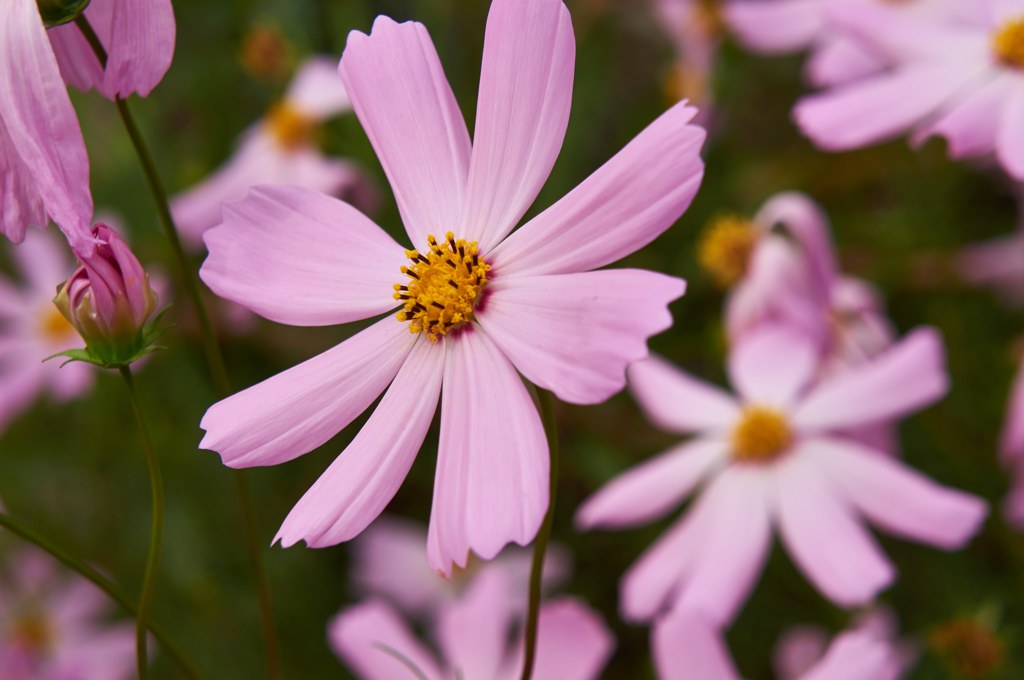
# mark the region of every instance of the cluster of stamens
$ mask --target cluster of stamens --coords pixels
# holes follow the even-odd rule
[[[280,102],[272,107],[265,116],[264,121],[266,128],[277,142],[286,149],[292,150],[313,142],[317,128],[317,121],[286,102]]]
[[[772,408],[760,406],[748,406],[744,410],[732,434],[732,455],[735,460],[743,462],[765,462],[773,460],[785,452],[793,441],[792,431],[784,414]]]
[[[698,260],[702,267],[723,287],[728,287],[740,280],[746,271],[749,258],[757,240],[757,235],[750,221],[739,216],[730,214],[721,216],[713,220],[706,228],[698,247]]]
[[[396,284],[394,298],[403,302],[403,308],[396,317],[401,321],[409,321],[411,333],[426,332],[430,340],[435,342],[451,330],[469,321],[481,291],[485,284],[490,266],[479,257],[477,242],[468,242],[463,239],[455,240],[452,232],[447,232],[445,241],[439,244],[433,235],[428,237],[429,250],[424,255],[415,250],[407,250],[406,255],[412,262],[411,266],[401,266],[401,272],[410,278],[406,285]]]
[[[999,27],[993,38],[992,49],[1001,63],[1019,69],[1024,69],[1024,16],[1006,22]]]

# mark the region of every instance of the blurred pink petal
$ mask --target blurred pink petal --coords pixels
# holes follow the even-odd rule
[[[782,326],[775,327],[765,326],[755,334],[751,334],[740,340],[729,356],[728,369],[730,379],[739,394],[748,402],[785,407],[791,406],[811,380],[817,365],[817,349],[802,335]]]
[[[661,357],[652,355],[632,364],[628,370],[629,386],[632,394],[649,420],[666,431],[682,434],[703,430],[727,429],[741,413],[733,396],[714,385],[692,377]]]
[[[1010,235],[968,245],[957,254],[956,265],[960,276],[969,283],[976,286],[991,286],[1012,304],[1019,305],[1024,304],[1024,233],[1019,228]]]
[[[1014,80],[1012,92],[1007,97],[999,125],[995,143],[997,156],[1000,163],[1013,177],[1024,180],[1024,74],[1018,72],[1013,75]]]
[[[1003,104],[1014,90],[1015,75],[1004,74],[996,77],[946,108],[932,121],[920,127],[912,137],[913,143],[922,143],[932,135],[942,135],[947,139],[950,158],[959,159],[991,153],[996,149],[996,139],[1000,129],[1000,122],[1006,118]]]
[[[25,237],[26,228],[31,225],[41,228],[48,224],[49,220],[44,208],[43,200],[30,170],[17,152],[0,114],[0,231],[16,244],[21,243]]]
[[[343,609],[329,624],[328,639],[333,652],[357,672],[362,680],[408,680],[416,675],[399,657],[406,659],[429,680],[441,680],[445,678],[431,652],[416,639],[397,613],[388,604],[372,600]]]
[[[832,39],[823,41],[811,54],[805,67],[809,81],[817,87],[835,86],[867,77],[884,69],[886,65],[885,59],[865,46],[862,42],[845,35],[838,35]]]
[[[437,627],[437,635],[442,652],[450,666],[459,670],[464,678],[497,678],[505,660],[507,643],[513,621],[513,613],[507,581],[499,571],[484,571],[473,581],[459,600],[448,605],[441,613]]]
[[[662,680],[742,680],[730,653],[717,629],[701,617],[690,612],[672,613],[655,623],[651,637],[652,655],[657,677]]]
[[[759,52],[772,53],[797,51],[809,46],[822,30],[824,25],[822,6],[822,0],[732,0],[724,5],[723,13],[731,29],[737,34],[744,45]]]
[[[560,598],[543,604],[539,614],[538,635],[533,680],[597,680],[612,654],[615,644],[614,637],[601,617],[584,603],[573,598]],[[522,661],[512,667],[516,672],[506,675],[507,680],[514,680],[521,677]],[[516,646],[516,650],[522,650],[522,644]]]
[[[902,676],[906,663],[904,656],[891,642],[882,638],[869,628],[861,628],[843,632],[833,640],[823,658],[806,673],[800,676],[798,680],[896,680]]]
[[[824,655],[827,649],[829,640],[827,631],[817,626],[799,625],[790,628],[784,632],[774,647],[772,657],[772,667],[777,680],[796,680],[818,662]]]
[[[351,110],[351,103],[338,72],[338,58],[318,55],[309,58],[298,68],[289,85],[285,95],[285,101],[302,113],[319,121]]]
[[[673,325],[667,304],[684,294],[685,284],[682,280],[645,270],[616,269],[550,276],[514,277],[497,281],[488,288],[488,295],[477,315],[477,321],[522,374],[538,387],[550,390],[564,401],[580,404],[599,403],[625,388],[627,366],[647,356],[647,339]]]

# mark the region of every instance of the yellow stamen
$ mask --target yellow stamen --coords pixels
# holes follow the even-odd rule
[[[445,241],[439,245],[433,234],[428,237],[429,250],[424,254],[414,250],[407,250],[406,255],[412,262],[411,267],[401,266],[401,272],[409,277],[408,285],[395,284],[394,299],[404,301],[403,308],[396,317],[401,321],[409,321],[411,333],[427,332],[429,339],[435,342],[449,331],[466,323],[472,318],[473,308],[487,280],[490,267],[479,256],[477,242],[468,242],[463,239],[455,240],[452,232],[447,232]]]
[[[293,150],[299,147],[313,142],[317,125],[315,120],[285,102],[281,102],[271,107],[265,117],[264,124],[269,132],[280,145],[289,150]]]
[[[39,324],[40,331],[43,337],[48,341],[57,342],[73,337],[77,334],[75,329],[53,304],[48,304],[46,309],[41,318]]]
[[[784,414],[772,408],[759,406],[750,406],[745,408],[738,423],[732,433],[732,455],[735,460],[743,462],[764,462],[773,460],[786,451],[792,441],[792,431]]]
[[[1005,65],[1024,70],[1024,16],[1016,19],[1007,21],[1000,26],[993,37],[992,48],[998,60]]]
[[[698,260],[702,267],[723,287],[729,287],[738,281],[745,273],[751,253],[758,238],[750,221],[736,215],[724,215],[713,220],[706,228],[698,245]]]
[[[39,653],[46,652],[52,645],[54,634],[51,622],[39,615],[30,614],[19,617],[14,623],[12,631],[12,637],[16,644],[31,652]]]

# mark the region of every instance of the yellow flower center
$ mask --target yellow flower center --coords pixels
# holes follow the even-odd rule
[[[264,124],[271,135],[284,149],[293,150],[299,147],[313,142],[317,126],[317,121],[308,116],[284,101],[271,107],[265,117]]]
[[[766,462],[776,459],[788,448],[792,441],[792,431],[784,414],[772,408],[759,406],[750,406],[745,408],[732,434],[732,455],[735,460],[743,462]]]
[[[681,61],[675,64],[669,74],[664,84],[664,90],[666,98],[671,105],[686,98],[692,104],[702,104],[704,94],[707,84],[707,74]]]
[[[53,631],[51,623],[42,615],[29,614],[20,617],[15,621],[12,632],[14,642],[18,645],[31,652],[40,653],[47,651],[51,646],[53,639]]]
[[[401,272],[409,277],[407,285],[395,284],[395,299],[403,301],[403,308],[396,317],[401,321],[409,321],[411,333],[426,332],[430,340],[436,342],[439,337],[464,324],[472,318],[473,308],[487,280],[490,267],[479,256],[476,242],[456,241],[452,232],[447,232],[445,242],[439,245],[433,234],[428,237],[429,250],[424,255],[415,250],[406,250],[406,256],[413,262],[411,267],[401,266]]]
[[[723,287],[731,286],[739,280],[745,273],[751,253],[757,241],[757,236],[750,221],[736,215],[727,215],[716,218],[708,225],[698,245],[698,260],[702,267]]]
[[[929,640],[931,646],[944,656],[946,661],[959,676],[973,680],[988,677],[990,673],[1001,665],[1005,659],[1006,651],[1004,644],[997,638],[989,628],[973,618],[951,620],[934,631]]]
[[[70,323],[53,304],[48,304],[46,309],[39,321],[39,328],[42,335],[47,341],[54,342],[59,342],[76,335],[76,330]]]
[[[1024,17],[1006,22],[997,30],[993,38],[992,48],[996,56],[1001,63],[1019,69],[1024,69]]]

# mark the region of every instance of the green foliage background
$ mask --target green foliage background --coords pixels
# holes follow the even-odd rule
[[[722,294],[696,266],[693,246],[706,220],[723,210],[751,214],[772,192],[795,189],[808,192],[829,211],[846,270],[878,283],[888,298],[892,319],[902,332],[922,323],[940,327],[948,343],[953,391],[943,402],[906,421],[902,429],[905,460],[940,481],[983,495],[997,508],[1009,484],[996,459],[995,446],[1020,340],[1021,316],[987,293],[968,289],[951,274],[947,258],[965,243],[1009,232],[1016,224],[1016,205],[997,174],[948,161],[941,141],[914,152],[903,141],[837,156],[818,152],[796,132],[788,110],[803,90],[800,58],[766,59],[748,55],[726,40],[714,80],[719,102],[712,119],[705,182],[691,209],[667,234],[622,263],[679,275],[691,282],[687,295],[672,306],[677,325],[651,342],[654,349],[698,375],[723,381]],[[279,97],[285,81],[253,78],[239,59],[244,38],[254,25],[276,26],[297,57],[316,51],[340,56],[349,30],[367,31],[379,13],[426,23],[472,131],[487,3],[482,0],[174,0],[178,29],[175,63],[148,100],[131,100],[170,191],[178,191],[203,177],[230,154],[235,138]],[[153,358],[138,377],[165,471],[168,505],[165,550],[153,613],[209,678],[265,678],[258,616],[233,479],[215,453],[197,450],[200,417],[215,398],[183,293],[175,288],[170,349]],[[11,512],[97,566],[135,593],[140,584],[149,529],[150,495],[145,465],[124,387],[114,372],[102,375],[92,395],[61,407],[41,401],[0,436],[0,492]],[[572,116],[560,158],[530,215],[551,204],[587,176],[667,107],[662,85],[673,60],[671,46],[641,0],[577,0],[571,3],[578,47]],[[597,407],[558,406],[563,454],[554,536],[574,553],[577,572],[568,589],[601,610],[618,636],[618,650],[604,678],[652,678],[646,629],[624,625],[616,616],[618,576],[670,522],[628,532],[579,535],[571,527],[572,514],[582,499],[615,474],[676,441],[648,426],[628,396],[621,394]],[[882,598],[895,607],[905,632],[924,643],[935,627],[951,619],[988,612],[1008,652],[1006,662],[987,678],[1024,678],[1024,537],[1010,531],[995,511],[979,537],[963,552],[951,554],[881,537],[903,576]],[[352,597],[347,581],[348,549],[344,545],[322,550],[272,548],[267,553],[286,678],[349,678],[325,645],[325,622]],[[142,262],[173,275],[173,258],[158,228],[150,196],[113,104],[94,94],[72,93],[90,152],[95,203],[121,215]],[[768,570],[728,638],[741,669],[750,680],[770,679],[769,655],[780,631],[792,623],[817,623],[838,631],[849,617],[815,593],[776,546]],[[290,328],[263,321],[253,335],[236,335],[221,325],[234,388],[242,389],[336,344],[362,327]],[[354,435],[365,416],[321,448],[288,464],[251,471],[265,545],[291,507]],[[326,151],[356,158],[377,181],[384,199],[377,223],[404,241],[400,220],[380,166],[354,115],[329,122],[321,140]],[[427,521],[437,437],[437,422],[389,512]],[[912,678],[934,680],[959,677],[927,647]],[[177,676],[165,657],[153,665],[156,679]],[[19,548],[12,536],[1,536],[0,552]]]

